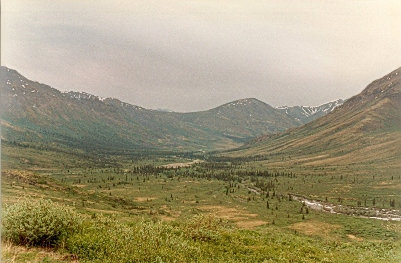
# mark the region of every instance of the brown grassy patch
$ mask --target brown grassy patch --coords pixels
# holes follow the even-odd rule
[[[71,186],[73,186],[79,188],[83,188],[87,186],[88,185],[80,184],[75,184]]]
[[[312,220],[314,221],[309,221],[296,223],[290,226],[289,228],[293,229],[306,235],[317,236],[325,237],[326,239],[329,235],[330,237],[331,232],[341,227],[339,225],[331,224]]]
[[[165,165],[162,165],[162,167],[169,168],[173,168],[188,167],[192,166],[194,164],[203,162],[203,160],[194,160],[194,161],[183,163],[173,163]]]
[[[247,221],[239,221],[235,223],[238,227],[243,228],[249,229],[252,228],[263,225],[267,224],[267,222],[262,220],[249,220]]]
[[[347,237],[352,240],[361,241],[363,241],[363,238],[355,236],[356,235],[348,234]]]
[[[260,220],[254,218],[257,217],[257,214],[250,213],[244,209],[228,207],[216,205],[205,205],[198,208],[202,210],[210,213],[217,217],[235,222],[238,227],[245,228],[251,228],[262,225],[267,224],[267,222]]]
[[[33,184],[37,183],[37,181],[38,177],[36,176],[31,172],[23,170],[6,170],[2,172],[2,175],[3,179],[7,179],[11,181],[19,181],[24,183]]]
[[[159,215],[158,217],[163,221],[171,222],[172,221],[176,220],[176,218],[171,216],[163,215]]]
[[[158,198],[155,197],[135,197],[134,200],[138,202],[144,202],[154,200]]]
[[[158,217],[163,220],[166,221],[173,221],[177,219],[181,214],[182,212],[178,210],[174,209],[172,209],[166,205],[162,205],[160,208],[159,214]]]
[[[12,244],[8,242],[2,242],[2,251],[1,262],[8,263],[30,262],[31,263],[48,262],[44,260],[50,260],[50,262],[68,262],[73,263],[78,262],[73,255],[57,252],[52,249],[48,248],[28,248],[24,246],[17,246]]]
[[[401,189],[401,183],[393,183],[388,181],[384,181],[382,182],[378,185],[377,186],[373,186],[374,189]]]

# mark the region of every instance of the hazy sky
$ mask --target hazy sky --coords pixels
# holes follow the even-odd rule
[[[64,91],[71,90],[84,91],[104,97],[115,97],[127,102],[149,108],[164,108],[180,111],[190,111],[207,109],[238,98],[254,97],[273,105],[317,105],[338,98],[346,98],[358,93],[370,82],[393,70],[401,65],[401,0],[383,0],[337,1],[301,0],[297,1],[277,0],[133,0],[129,1],[51,0],[2,0],[2,65],[15,69],[30,79],[45,83]]]

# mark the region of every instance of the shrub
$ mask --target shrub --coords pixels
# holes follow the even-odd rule
[[[122,223],[116,220],[100,217],[95,220],[88,221],[81,231],[70,236],[66,242],[66,247],[69,252],[77,255],[80,261],[99,262],[188,262],[192,259],[199,259],[201,256],[201,250],[194,245],[192,240],[187,240],[182,234],[181,229],[175,227],[161,222],[156,222],[141,220],[130,224]]]
[[[190,219],[184,226],[184,232],[186,236],[194,240],[199,241],[205,241],[207,242],[220,240],[221,236],[222,230],[227,227],[227,222],[217,218],[212,215],[197,215]]]
[[[56,246],[61,245],[66,238],[68,234],[75,232],[80,228],[81,222],[81,217],[70,207],[55,203],[49,200],[39,200],[37,201],[25,200],[16,203],[6,208],[2,220],[3,225],[2,232],[3,238],[16,244],[34,246]]]

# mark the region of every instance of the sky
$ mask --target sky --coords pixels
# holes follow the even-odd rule
[[[1,12],[1,64],[18,71],[29,79],[41,82],[63,91],[83,91],[103,97],[113,97],[145,108],[166,109],[185,112],[209,109],[233,100],[244,98],[256,98],[274,106],[289,105],[318,105],[340,98],[348,98],[358,93],[372,81],[401,66],[401,0],[298,0],[132,0],[128,1],[108,0],[3,0]]]

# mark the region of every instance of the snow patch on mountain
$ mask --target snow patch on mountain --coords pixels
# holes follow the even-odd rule
[[[108,104],[118,105],[119,106],[137,110],[146,110],[146,109],[139,106],[138,106],[123,102],[115,98],[105,98],[91,94],[84,92],[79,92],[70,91],[66,92],[62,92],[63,96],[68,96],[72,99],[80,100],[95,101],[103,103]]]
[[[298,121],[302,123],[306,123],[313,120],[323,116],[331,112],[336,108],[344,103],[344,100],[340,99],[338,99],[338,100],[330,102],[317,106],[280,106],[275,109],[277,109],[290,116]]]

